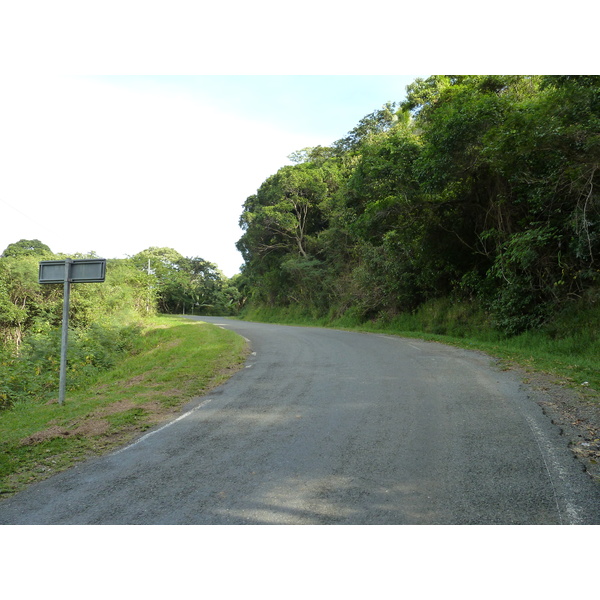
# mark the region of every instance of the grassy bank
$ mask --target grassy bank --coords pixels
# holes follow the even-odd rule
[[[45,478],[86,458],[100,454],[129,441],[144,431],[176,414],[185,403],[224,381],[244,363],[246,342],[236,334],[208,324],[172,316],[162,316],[154,319],[136,341],[130,354],[116,367],[104,373],[83,389],[69,393],[62,407],[55,398],[49,402],[34,399],[18,403],[0,414],[0,498],[10,495],[32,482]]]
[[[367,332],[375,332],[436,341],[469,349],[481,350],[491,355],[517,364],[529,370],[554,374],[561,383],[581,388],[587,397],[600,401],[600,299],[590,296],[570,306],[543,327],[510,337],[505,336],[494,328],[487,313],[475,304],[466,302],[453,302],[446,298],[424,304],[417,312],[392,316],[382,315],[375,319],[364,320],[350,311],[341,316],[322,316],[310,313],[300,308],[255,308],[244,312],[243,319],[303,326],[319,326]]]

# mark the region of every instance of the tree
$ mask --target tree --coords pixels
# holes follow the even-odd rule
[[[423,302],[441,296],[478,301],[491,314],[500,330],[511,335],[544,322],[554,311],[600,282],[600,76],[437,75],[413,81],[401,106],[391,103],[363,118],[346,136],[329,147],[306,148],[289,157],[297,164],[279,169],[246,202],[239,222],[244,232],[237,245],[245,260],[243,271],[244,293],[251,301],[286,306],[293,302],[301,306],[341,312],[351,307],[365,319],[386,312],[413,310]]]
[[[399,122],[405,122],[408,117],[403,108],[399,108],[397,104],[392,102],[388,102],[379,109],[362,118],[356,126],[343,138],[337,141],[333,144],[333,148],[340,154],[345,154],[357,151],[361,144],[369,139],[372,136],[387,131]]]
[[[238,249],[247,256],[251,254],[264,255],[274,251],[297,253],[306,260],[314,250],[314,236],[326,226],[326,217],[321,207],[329,191],[327,170],[310,162],[281,168],[277,173],[266,180],[255,195],[247,199],[240,221],[241,228],[251,232],[238,242]]]
[[[299,164],[309,162],[321,165],[330,160],[336,157],[336,152],[334,148],[317,146],[315,147],[310,147],[294,152],[288,156],[288,159],[295,164]]]
[[[323,255],[323,246],[319,236],[328,229],[331,198],[339,186],[339,166],[336,160],[326,161],[317,160],[284,167],[264,182],[255,195],[248,197],[239,221],[245,235],[236,243],[246,262],[245,275],[252,283],[254,291],[268,302],[304,301],[310,298],[314,301],[325,293]]]
[[[207,314],[232,314],[239,296],[238,288],[229,284],[227,279],[215,264],[198,257],[185,257],[172,248],[151,247],[134,256],[131,260],[146,277],[149,289],[156,298],[159,311],[166,313],[180,313],[195,307]]]
[[[49,247],[37,239],[31,240],[22,239],[17,242],[8,245],[1,256],[5,258],[9,257],[28,256],[28,255],[41,256],[51,255],[52,253]]]

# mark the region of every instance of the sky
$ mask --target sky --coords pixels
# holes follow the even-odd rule
[[[402,101],[407,85],[420,75],[314,75],[97,76],[25,75],[1,79],[0,144],[0,253],[9,244],[22,239],[39,239],[55,252],[68,254],[92,252],[104,258],[125,258],[152,246],[173,248],[185,256],[200,257],[214,263],[230,278],[244,261],[234,245],[243,233],[238,224],[244,201],[257,190],[263,181],[289,162],[288,156],[298,149],[334,143],[354,127],[361,118],[388,103]]]

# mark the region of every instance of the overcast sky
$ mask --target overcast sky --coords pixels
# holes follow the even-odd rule
[[[199,256],[216,264],[228,277],[236,273],[243,262],[234,245],[242,233],[237,224],[245,200],[270,175],[289,162],[286,156],[307,146],[328,145],[345,135],[360,119],[389,101],[402,101],[406,86],[417,76],[112,76],[108,77],[22,76],[2,80],[0,123],[0,163],[3,167],[0,182],[0,250],[19,239],[39,239],[56,252],[72,253],[94,251],[105,258],[122,258],[153,246],[174,248],[185,256]]]

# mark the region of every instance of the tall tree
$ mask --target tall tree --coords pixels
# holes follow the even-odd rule
[[[48,246],[37,239],[31,240],[22,239],[17,242],[9,244],[2,254],[2,257],[14,257],[30,255],[39,256],[51,255],[53,253]]]
[[[295,166],[283,168],[265,181],[256,194],[247,199],[239,222],[245,232],[237,245],[244,257],[244,286],[255,301],[321,307],[336,303],[340,311],[355,307],[363,318],[400,310],[411,310],[427,299],[442,295],[476,298],[491,312],[498,327],[509,335],[541,323],[557,308],[600,282],[600,241],[600,76],[439,75],[413,81],[399,110],[393,102],[363,118],[349,134],[328,148],[307,148],[293,155]],[[326,293],[314,293],[317,286]]]

